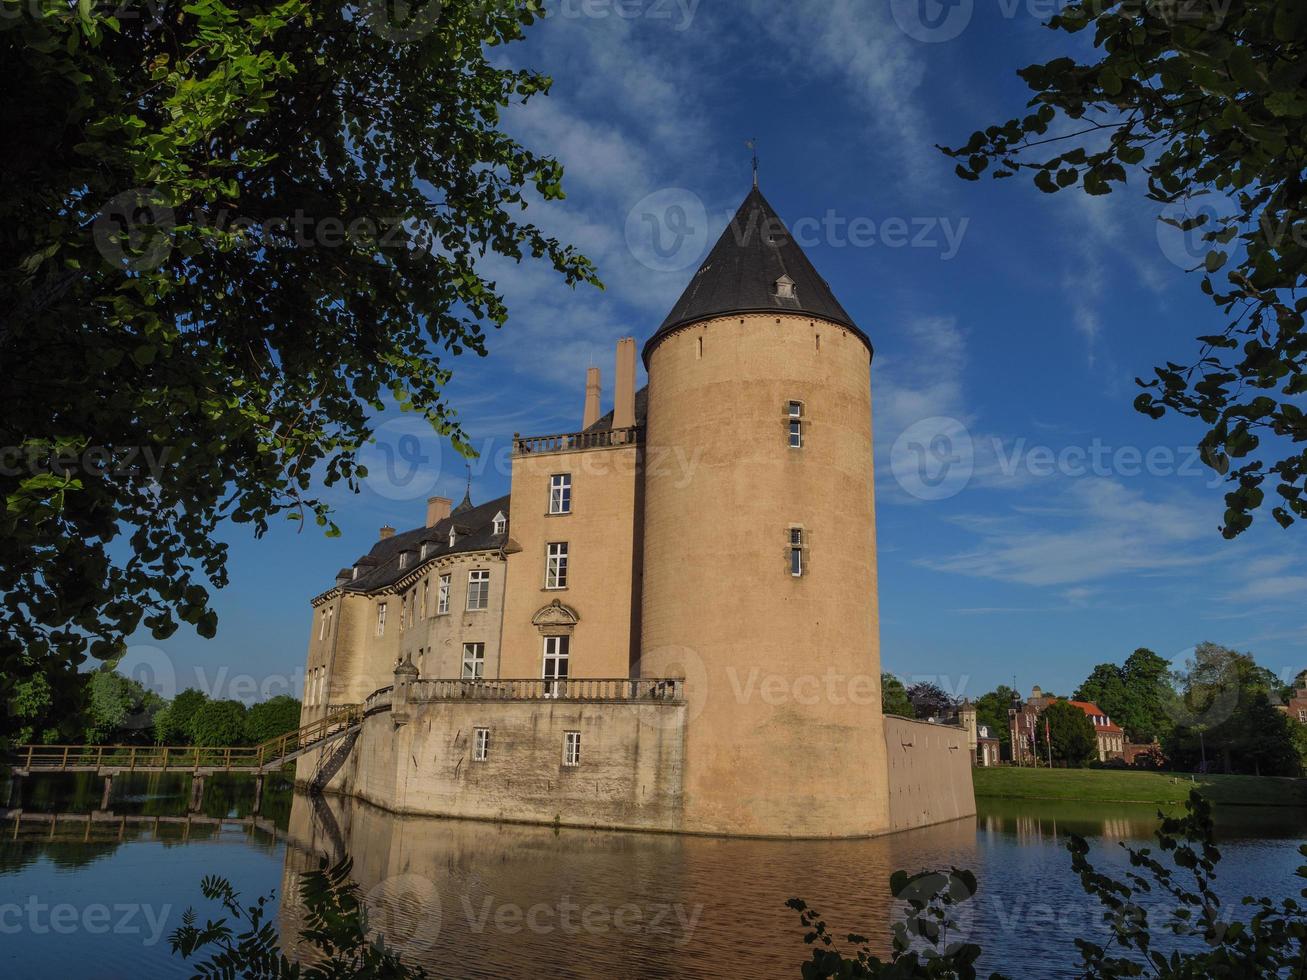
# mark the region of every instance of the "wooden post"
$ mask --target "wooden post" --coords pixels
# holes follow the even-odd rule
[[[259,814],[261,809],[261,805],[264,787],[264,777],[261,773],[255,776],[255,797],[252,812],[253,816]]]
[[[105,774],[102,795],[100,806],[100,811],[108,811],[112,788],[113,780],[113,774]]]
[[[191,794],[189,812],[197,812],[201,809],[204,791],[205,779],[203,775],[195,774],[192,779]]]

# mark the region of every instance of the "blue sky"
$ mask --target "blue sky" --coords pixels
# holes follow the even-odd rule
[[[974,129],[1019,113],[1027,94],[1014,69],[1064,52],[1068,38],[1040,26],[1049,6],[1036,0],[960,0],[931,28],[914,1],[754,0],[729,4],[679,0],[570,0],[503,57],[554,75],[553,94],[507,116],[511,131],[534,149],[555,153],[566,167],[566,202],[534,205],[527,214],[595,259],[608,289],[571,291],[546,267],[498,263],[487,267],[507,295],[513,318],[490,339],[490,358],[456,360],[451,395],[482,458],[473,463],[476,500],[508,492],[506,457],[514,432],[543,434],[579,428],[585,367],[599,364],[610,397],[614,343],[621,336],[649,337],[750,186],[748,137],[758,137],[763,191],[789,225],[804,228],[809,256],[878,349],[873,366],[883,667],[972,697],[1005,682],[1068,693],[1092,667],[1145,645],[1171,659],[1205,639],[1247,650],[1284,677],[1307,665],[1307,573],[1301,560],[1303,529],[1280,531],[1266,514],[1236,543],[1220,539],[1221,492],[1192,454],[1201,430],[1185,420],[1151,421],[1133,411],[1134,379],[1165,359],[1186,360],[1197,334],[1216,332],[1218,313],[1182,268],[1188,251],[1135,184],[1106,198],[1042,194],[1025,181],[963,183],[933,144],[962,144]],[[334,571],[371,546],[380,525],[418,526],[428,493],[462,497],[465,468],[451,450],[397,414],[380,419],[382,442],[406,460],[415,448],[429,462],[400,487],[379,466],[359,496],[334,495],[343,540],[281,525],[259,542],[229,527],[231,586],[218,595],[219,637],[207,642],[183,630],[163,643],[140,636],[144,661],[167,660],[180,688],[197,682],[226,697],[297,682],[308,640],[310,597],[331,585]],[[934,487],[915,478],[915,445],[939,450],[953,469],[925,471]],[[667,247],[679,229],[681,247],[664,256],[654,249],[653,228]]]

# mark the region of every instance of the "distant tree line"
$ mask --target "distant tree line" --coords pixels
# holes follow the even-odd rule
[[[1127,741],[1140,744],[1157,743],[1169,769],[1184,771],[1300,776],[1307,770],[1307,726],[1280,709],[1298,687],[1307,686],[1307,670],[1287,685],[1271,671],[1257,664],[1253,655],[1206,642],[1197,645],[1191,658],[1178,670],[1150,649],[1138,648],[1121,664],[1100,662],[1074,691],[1071,699],[1093,703],[1123,729]],[[1036,749],[1041,760],[1051,757],[1055,765],[1084,766],[1098,759],[1094,726],[1084,713],[1061,700],[1042,711],[1036,727]],[[905,685],[899,678],[887,673],[882,678],[882,707],[885,713],[918,718],[948,718],[955,715],[960,702],[931,682]],[[1003,758],[1012,758],[1009,710],[1024,698],[1004,684],[974,700],[978,724],[999,740]]]
[[[236,700],[214,699],[192,687],[169,700],[107,667],[78,675],[75,682],[51,685],[43,674],[34,674],[17,683],[9,700],[0,736],[16,744],[142,744],[220,746],[255,745],[296,729],[299,725],[301,701],[283,694],[250,706]]]

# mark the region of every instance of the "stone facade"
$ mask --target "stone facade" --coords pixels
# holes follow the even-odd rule
[[[972,815],[971,750],[963,729],[881,717],[870,371],[871,346],[755,189],[664,324],[644,347],[649,386],[637,393],[634,339],[618,342],[613,409],[602,418],[599,371],[586,372],[582,429],[558,435],[515,437],[510,496],[478,505],[431,499],[424,527],[398,533],[390,529],[315,602],[304,716],[309,720],[340,704],[367,704],[369,714],[355,743],[300,757],[298,777],[403,813],[760,837],[866,837]],[[475,608],[466,602],[477,576]]]

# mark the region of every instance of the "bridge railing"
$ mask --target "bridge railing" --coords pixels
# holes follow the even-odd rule
[[[15,767],[31,771],[62,771],[111,769],[124,771],[141,770],[163,771],[259,769],[358,723],[362,716],[361,706],[353,705],[331,715],[256,746],[202,747],[198,746],[32,745],[19,746],[8,753],[8,761]]]

